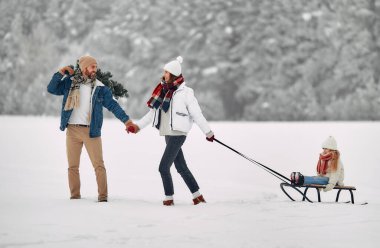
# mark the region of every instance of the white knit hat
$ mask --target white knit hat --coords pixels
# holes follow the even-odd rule
[[[179,55],[176,59],[176,60],[171,61],[164,66],[163,68],[164,70],[169,72],[175,76],[178,76],[182,74],[181,65],[182,61],[183,63],[183,58],[180,56]]]
[[[337,143],[335,139],[333,138],[335,137],[329,136],[322,144],[322,148],[324,148],[332,150],[338,150],[337,147]]]

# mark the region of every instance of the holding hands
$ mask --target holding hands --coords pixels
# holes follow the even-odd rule
[[[129,120],[124,124],[126,125],[126,129],[127,133],[133,133],[135,134],[139,132],[140,130],[140,128],[130,120]]]

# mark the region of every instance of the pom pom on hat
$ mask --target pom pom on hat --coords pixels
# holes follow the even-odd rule
[[[176,60],[171,61],[165,65],[163,69],[169,72],[175,76],[178,76],[182,74],[181,65],[182,61],[183,63],[183,58],[180,56],[179,55],[176,59]]]
[[[183,62],[183,58],[180,56],[179,56],[175,59],[181,64]]]
[[[335,139],[333,138],[335,137],[329,136],[322,144],[322,148],[324,148],[332,150],[338,150],[337,147],[337,143]]]

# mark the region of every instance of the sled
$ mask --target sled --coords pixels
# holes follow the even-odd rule
[[[309,188],[315,188],[317,192],[318,198],[318,202],[321,202],[320,189],[324,189],[326,185],[319,185],[313,184],[298,186],[290,184],[291,180],[283,175],[259,162],[243,154],[213,137],[213,140],[236,153],[237,154],[246,159],[252,163],[255,164],[274,176],[281,180],[283,183],[279,184],[282,190],[292,201],[296,201],[287,193],[284,187],[288,187],[292,188],[302,195],[302,201],[308,200],[306,201],[313,203],[307,196],[307,191],[308,193]],[[343,203],[350,203],[355,204],[353,191],[357,189],[352,186],[336,186],[332,189],[338,190],[335,203],[338,203],[340,194],[342,190],[348,190],[351,197],[351,201],[345,202]],[[365,205],[369,203],[367,201],[362,203],[356,203],[356,205]],[[304,192],[301,191],[301,188],[305,188]]]
[[[308,200],[307,201],[312,203],[314,201],[312,201],[307,197],[307,193],[310,188],[312,188],[316,189],[318,197],[318,202],[321,202],[320,189],[324,189],[326,185],[321,185],[311,184],[299,186],[293,185],[285,182],[280,184],[280,186],[282,190],[288,197],[290,199],[293,201],[296,201],[288,194],[284,188],[285,187],[290,187],[299,192],[302,196],[302,201]],[[341,191],[349,191],[351,198],[351,199],[350,203],[354,204],[354,196],[353,191],[357,190],[356,189],[355,187],[351,186],[336,186],[332,189],[334,189],[338,190],[337,193],[335,202],[338,202]],[[303,193],[300,188],[304,189]]]

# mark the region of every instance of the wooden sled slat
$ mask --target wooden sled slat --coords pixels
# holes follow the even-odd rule
[[[338,185],[333,188],[334,189],[350,190],[355,190],[357,189],[353,186],[338,186]],[[300,187],[308,186],[306,187],[319,188],[325,188],[325,185],[309,184],[305,185]]]

